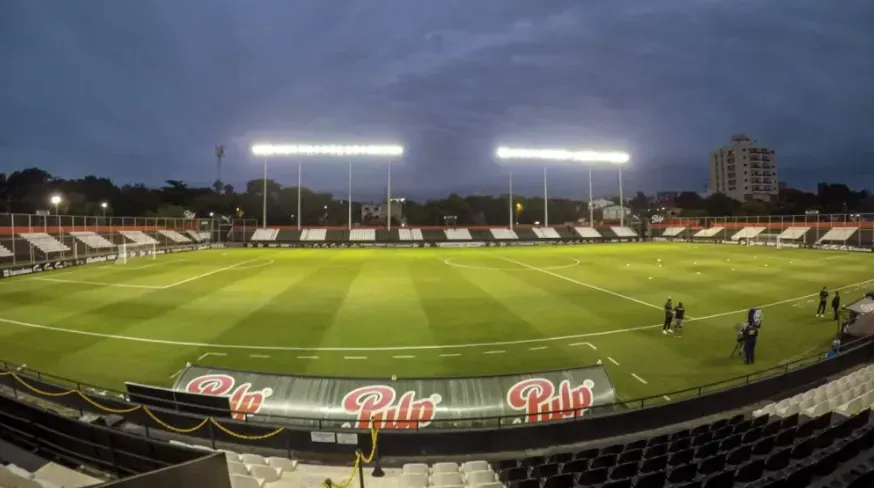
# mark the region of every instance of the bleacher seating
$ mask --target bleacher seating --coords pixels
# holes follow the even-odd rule
[[[448,229],[444,230],[447,239],[452,240],[470,240],[473,238],[467,228],[461,229]]]
[[[745,227],[731,236],[731,240],[749,239],[753,239],[766,230],[766,227]]]
[[[352,229],[349,235],[349,241],[376,241],[376,233],[375,229]]]
[[[13,255],[12,251],[6,247],[4,245],[0,244],[0,258],[12,257]]]
[[[856,227],[836,227],[829,230],[817,241],[818,243],[827,242],[845,242],[859,229]]]
[[[684,227],[667,227],[661,235],[661,237],[676,237],[678,236],[687,229]]]
[[[114,248],[115,244],[95,232],[78,231],[74,232],[70,232],[70,235],[74,237],[87,246],[94,249],[103,249]]]
[[[803,238],[806,233],[810,230],[810,227],[789,227],[781,232],[777,237],[777,239],[782,240],[797,240]]]
[[[595,229],[591,227],[577,227],[574,229],[579,236],[583,238],[590,239],[598,239],[602,238],[601,234]]]
[[[279,229],[272,229],[260,228],[256,229],[250,238],[250,241],[275,241],[279,233]]]
[[[184,235],[174,230],[160,229],[158,232],[174,243],[181,244],[190,243],[193,241]]]
[[[48,488],[83,487],[100,484],[102,481],[54,463],[48,463],[32,472],[14,464],[0,465],[0,487],[7,488]]]
[[[795,415],[784,418],[764,416],[753,419],[738,416],[668,433],[611,445],[549,455],[498,461],[491,463],[500,481],[514,488],[564,488],[597,486],[601,488],[696,487],[713,488],[750,487],[807,487],[813,479],[822,480],[833,473],[840,463],[847,461],[874,444],[874,429],[868,424],[870,411],[866,410],[850,418],[839,415],[808,419]],[[401,486],[418,487],[429,471],[412,467]],[[434,481],[436,464],[430,472]]]
[[[517,235],[513,230],[505,228],[491,228],[490,231],[494,239],[501,240],[511,240],[519,239]]]
[[[159,242],[157,240],[141,231],[138,230],[134,231],[123,230],[119,232],[120,234],[131,241],[135,244],[156,244]]]
[[[800,413],[810,417],[819,417],[832,411],[847,415],[853,415],[864,409],[870,408],[874,402],[874,364],[846,375],[829,383],[766,406],[754,412],[754,416],[771,415],[786,417]]]
[[[712,227],[699,230],[696,234],[693,235],[694,238],[710,238],[714,237],[725,229],[724,227],[716,226]]]
[[[325,241],[327,234],[327,229],[304,229],[301,234],[300,239],[302,241]]]
[[[411,229],[403,228],[398,230],[398,236],[399,240],[404,241],[419,241],[423,240],[423,235],[421,229]]]
[[[187,230],[186,233],[189,236],[196,242],[206,242],[211,240],[211,233],[207,231],[199,231],[201,232],[191,230]]]
[[[23,233],[19,235],[27,240],[30,244],[45,253],[70,251],[69,247],[47,233]]]
[[[550,227],[540,228],[536,227],[531,229],[537,237],[543,239],[556,239],[561,238],[559,234],[554,228]]]
[[[633,229],[626,227],[622,227],[614,226],[609,228],[615,233],[617,237],[624,238],[633,238],[638,237],[637,233]]]

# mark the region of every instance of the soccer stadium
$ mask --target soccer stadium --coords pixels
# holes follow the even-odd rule
[[[123,477],[165,467],[220,487],[230,471],[232,487],[316,486],[328,477],[341,487],[350,473],[366,486],[433,487],[710,486],[806,486],[836,477],[840,467],[874,444],[868,409],[874,401],[868,314],[872,309],[870,263],[874,226],[856,217],[721,219],[663,219],[584,226],[309,228],[260,226],[253,220],[173,219],[94,219],[13,215],[2,228],[3,278],[0,284],[4,401],[3,425],[14,442]],[[757,310],[759,336],[753,365],[744,360],[739,328],[751,318]],[[683,326],[663,330],[666,300],[687,310]],[[842,296],[840,309],[816,310],[822,288]],[[28,473],[0,472],[18,484]],[[45,483],[52,474],[29,475]]]

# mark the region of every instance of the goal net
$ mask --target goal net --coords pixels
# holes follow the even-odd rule
[[[123,243],[118,246],[118,259],[116,260],[116,264],[126,264],[131,259],[156,259],[156,243]]]

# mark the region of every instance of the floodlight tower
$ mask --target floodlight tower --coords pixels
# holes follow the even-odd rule
[[[374,158],[389,158],[388,189],[388,208],[390,212],[390,201],[391,161],[403,156],[403,147],[398,145],[320,145],[298,144],[268,144],[256,144],[251,147],[252,154],[258,157],[294,156],[301,157],[349,158],[348,167],[348,230],[352,229],[352,159],[365,157]],[[264,186],[262,226],[266,228],[267,186],[267,164],[265,158],[264,169]],[[298,229],[301,225],[301,164],[299,161],[298,166]]]
[[[620,219],[620,225],[624,227],[624,207],[621,170],[622,166],[630,160],[630,156],[623,152],[603,152],[588,150],[580,150],[574,151],[562,149],[535,149],[500,147],[496,151],[496,156],[500,161],[515,160],[536,160],[558,162],[568,162],[574,164],[584,164],[588,166],[589,172],[589,202],[590,226],[593,222],[592,197],[592,168],[591,163],[605,163],[618,165],[619,171]],[[547,169],[544,165],[544,224],[548,226],[548,202]],[[510,205],[511,229],[513,220],[512,183],[512,171],[510,177]]]

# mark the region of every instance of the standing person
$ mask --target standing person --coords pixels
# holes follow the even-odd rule
[[[678,334],[682,332],[684,316],[685,316],[685,309],[682,302],[679,302],[674,311],[675,313],[675,329]]]
[[[819,294],[819,304],[817,310],[816,317],[824,317],[826,309],[826,305],[829,294],[827,287],[824,286]]]
[[[744,328],[742,333],[744,346],[744,350],[745,364],[754,364],[755,356],[755,349],[757,340],[758,328],[755,324],[747,324]]]
[[[673,307],[672,302],[669,296],[664,306],[664,314],[665,314],[662,334],[674,333],[671,329],[671,325],[673,320]]]
[[[832,300],[831,305],[833,309],[834,313],[834,320],[839,320],[839,312],[841,299],[838,291],[836,291]]]

